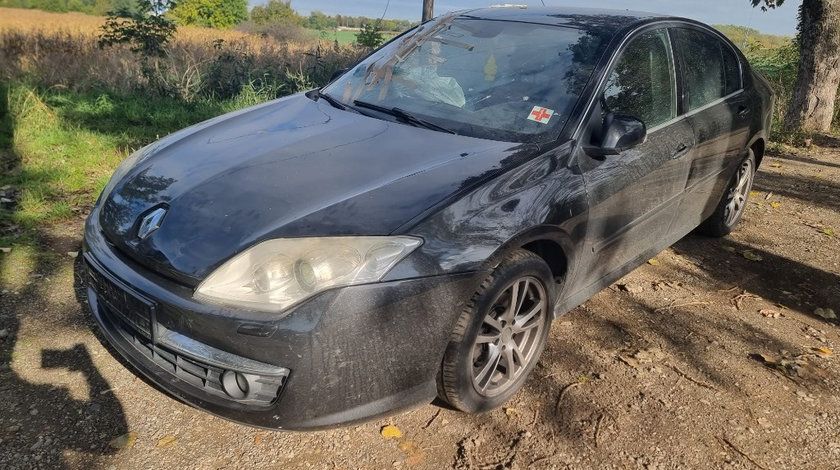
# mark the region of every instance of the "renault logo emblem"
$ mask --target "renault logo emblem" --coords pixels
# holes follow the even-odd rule
[[[145,216],[140,223],[137,235],[142,240],[148,237],[153,232],[160,228],[161,223],[167,212],[165,208],[157,208]]]

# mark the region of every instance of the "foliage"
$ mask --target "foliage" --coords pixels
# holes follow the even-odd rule
[[[247,0],[182,0],[172,11],[173,15],[181,25],[192,25],[223,29],[228,29],[248,19]]]
[[[257,25],[262,26],[268,25],[274,23],[302,24],[303,20],[291,6],[291,0],[284,1],[278,0],[271,0],[264,5],[260,5],[253,7],[250,13],[251,21]]]
[[[268,99],[326,84],[334,71],[350,66],[358,60],[364,50],[331,42],[327,47],[303,32],[301,42],[280,42],[240,32],[180,27],[173,39],[164,46],[162,55],[141,55],[139,60],[128,44],[115,43],[112,47],[99,48],[95,34],[97,21],[75,23],[79,17],[70,17],[73,27],[84,26],[77,31],[65,31],[60,22],[66,18],[60,14],[22,10],[9,10],[14,14],[0,18],[0,81],[26,81],[42,89],[54,87],[76,91],[104,90],[126,94],[139,93],[152,97],[171,97],[194,103],[206,99],[225,99],[237,96],[250,88],[258,95]],[[53,26],[52,30],[41,29],[42,23]]]
[[[754,7],[761,5],[762,11],[766,11],[769,9],[774,9],[778,7],[782,6],[785,0],[750,0],[753,6]]]
[[[304,43],[312,40],[312,36],[309,31],[297,24],[289,22],[271,23],[264,25],[258,25],[252,21],[248,21],[237,25],[236,30],[264,38],[269,38],[280,43]]]
[[[356,41],[359,46],[370,48],[375,48],[381,45],[384,41],[384,37],[380,31],[377,23],[372,24],[365,24],[362,28],[356,35]]]
[[[175,24],[161,13],[172,7],[173,2],[169,0],[137,0],[135,11],[125,9],[110,13],[101,29],[99,40],[100,48],[117,44],[128,44],[132,51],[140,53],[146,56],[163,56],[165,45],[170,41],[176,30]]]
[[[762,33],[756,29],[743,26],[729,25],[714,25],[714,28],[718,30],[739,47],[743,49],[751,47],[770,49],[774,49],[785,46],[790,42],[791,38],[790,36],[775,35]]]
[[[330,29],[334,29],[338,27],[338,21],[333,17],[327,15],[319,11],[312,11],[306,20],[305,25],[307,28],[321,30]]]

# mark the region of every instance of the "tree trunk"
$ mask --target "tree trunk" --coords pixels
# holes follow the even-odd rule
[[[834,106],[840,84],[840,0],[803,0],[800,10],[799,29],[801,40],[801,56],[797,78],[789,108],[786,116],[785,131],[826,132],[830,130],[834,112]]]

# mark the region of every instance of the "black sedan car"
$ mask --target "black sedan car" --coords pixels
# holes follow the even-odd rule
[[[459,409],[478,413],[501,405],[519,389],[540,357],[552,321],[696,228],[716,237],[726,235],[738,224],[766,143],[773,98],[765,81],[753,72],[740,51],[715,30],[693,21],[651,14],[597,10],[493,8],[449,13],[400,35],[325,87],[228,114],[175,133],[133,154],[115,173],[86,222],[84,251],[89,304],[108,342],[137,369],[164,390],[187,403],[232,420],[267,428],[312,429],[365,420],[440,398]]]

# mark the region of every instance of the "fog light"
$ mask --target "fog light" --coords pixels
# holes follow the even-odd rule
[[[241,373],[233,371],[227,371],[222,375],[221,380],[222,386],[225,392],[231,397],[235,399],[243,399],[249,394],[249,384],[247,378]]]

